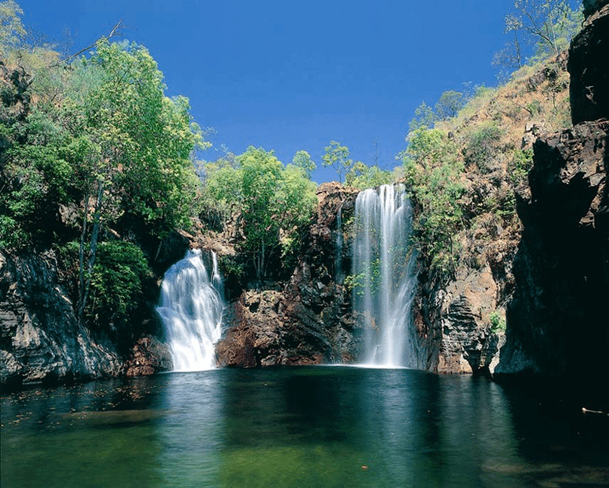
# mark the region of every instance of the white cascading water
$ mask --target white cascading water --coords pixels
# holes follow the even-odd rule
[[[216,364],[215,353],[215,343],[220,339],[222,331],[222,318],[225,305],[223,300],[222,281],[218,269],[217,256],[212,252],[212,270],[211,277],[203,262],[200,249],[188,252],[184,259],[175,264],[165,273],[162,285],[161,305],[156,309],[163,321],[167,339],[173,362],[174,371],[199,371],[214,368]]]
[[[410,238],[412,227],[412,210],[403,185],[383,185],[378,190],[368,189],[358,195],[355,206],[355,234],[353,244],[353,274],[355,285],[353,290],[354,308],[358,314],[360,323],[365,329],[362,364],[373,366],[419,368],[418,344],[411,316],[411,309],[416,283],[416,260],[410,246]]]

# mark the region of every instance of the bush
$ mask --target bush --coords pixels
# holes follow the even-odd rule
[[[144,300],[143,292],[145,281],[153,276],[142,250],[134,244],[122,241],[99,242],[96,261],[91,278],[91,298],[86,309],[87,315],[92,318],[94,323],[107,322],[112,323],[125,322],[129,314],[135,311]]]
[[[505,332],[506,328],[506,321],[496,310],[490,314],[489,319],[490,321],[491,331],[495,333],[501,332]]]
[[[415,232],[415,240],[419,251],[429,258],[432,267],[445,272],[451,272],[455,270],[460,248],[454,237],[463,229],[463,212],[458,200],[465,190],[460,180],[465,166],[457,157],[455,142],[439,129],[419,129],[410,134],[408,150],[402,155],[404,163],[405,178],[410,194],[418,208],[418,213],[414,224]]]
[[[499,147],[498,143],[504,131],[494,122],[487,122],[474,130],[470,135],[465,151],[466,162],[471,165],[475,165],[484,173],[490,173],[493,169],[492,159],[497,155]]]

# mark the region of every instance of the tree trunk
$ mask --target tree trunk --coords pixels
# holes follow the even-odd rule
[[[95,209],[94,220],[89,247],[86,279],[83,286],[80,291],[80,296],[78,310],[77,314],[79,319],[82,319],[88,297],[93,269],[95,262],[96,252],[100,228],[100,221],[103,198],[104,183],[102,179],[98,179],[98,191]],[[84,274],[81,269],[81,273]]]

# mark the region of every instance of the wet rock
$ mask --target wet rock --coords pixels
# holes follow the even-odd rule
[[[171,370],[172,366],[171,355],[167,345],[156,338],[151,336],[145,336],[138,340],[132,349],[130,358],[125,362],[125,372],[126,376],[140,376],[151,375],[160,372]]]

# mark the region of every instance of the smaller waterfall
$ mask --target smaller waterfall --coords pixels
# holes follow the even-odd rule
[[[382,185],[378,191],[369,188],[358,195],[355,206],[355,233],[353,247],[354,309],[360,314],[360,324],[365,328],[363,364],[387,367],[419,367],[418,343],[411,316],[411,308],[417,279],[415,269],[416,260],[410,247],[410,239],[412,220],[412,210],[403,185]]]
[[[342,228],[342,204],[338,211],[336,221],[337,231],[336,229],[335,250],[335,279],[338,284],[342,284],[345,278],[344,273],[342,267],[342,256],[344,241],[343,233]]]
[[[200,249],[187,252],[186,257],[174,265],[165,273],[162,285],[161,305],[156,309],[163,321],[175,371],[197,371],[215,368],[215,343],[220,339],[222,330],[222,318],[224,307],[222,281],[218,269],[217,256],[212,252],[212,270],[210,275],[204,264]]]

